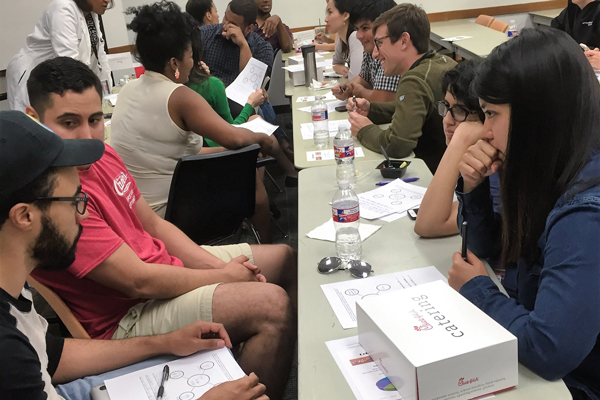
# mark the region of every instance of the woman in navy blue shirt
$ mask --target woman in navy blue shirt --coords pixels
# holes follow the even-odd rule
[[[461,174],[457,187],[459,202],[459,221],[468,220],[469,253],[466,263],[456,252],[449,275],[449,284],[517,337],[520,362],[548,380],[564,379],[575,399],[600,399],[600,246],[598,242],[600,227],[600,88],[593,71],[577,43],[565,33],[557,30],[524,30],[521,35],[496,48],[483,63],[472,86],[486,116],[482,138],[465,153],[459,166]],[[505,268],[515,268],[517,276],[516,292],[512,299],[503,295],[489,277],[479,257],[499,257]],[[502,216],[494,212],[489,193],[489,175],[500,171]]]

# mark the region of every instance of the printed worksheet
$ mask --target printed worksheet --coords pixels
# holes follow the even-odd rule
[[[307,161],[316,161],[333,160],[335,159],[334,150],[332,149],[327,149],[329,150],[309,151],[307,153]],[[355,150],[355,157],[364,157],[364,150],[360,147],[355,147],[354,152]]]
[[[350,130],[351,126],[347,118],[344,120],[340,120],[328,121],[329,136],[334,137],[337,135],[339,127],[343,126]],[[308,123],[304,123],[300,124],[301,126],[301,132],[303,140],[312,140],[314,137],[314,130],[313,123],[312,122]]]
[[[242,124],[236,125],[231,125],[239,128],[245,128],[252,131],[256,133],[264,133],[270,136],[272,135],[274,131],[279,127],[268,122],[261,118],[256,118],[251,121]]]
[[[447,279],[433,266],[420,268],[376,276],[372,276],[365,279],[357,279],[320,285],[323,291],[343,328],[348,329],[357,327],[356,310],[356,302],[368,296],[376,296],[434,281],[441,280],[447,283]],[[377,266],[372,266],[375,270]],[[393,308],[392,303],[389,307]]]
[[[164,386],[164,400],[193,400],[197,399],[213,387],[221,383],[241,378],[245,375],[228,348],[200,352],[190,356],[167,363],[169,367],[169,377]],[[165,364],[161,364],[105,381],[111,400],[156,400],[157,394]]]
[[[248,97],[256,90],[261,88],[268,66],[264,63],[254,58],[251,58],[244,69],[230,85],[226,89],[226,94],[229,99],[243,106],[247,103]]]
[[[360,205],[360,209],[361,217],[369,220],[381,218],[394,213],[403,214],[409,209],[419,206],[426,191],[426,188],[406,183],[400,179],[396,179],[386,185],[370,191],[358,194]]]
[[[351,337],[325,342],[328,348],[354,394],[358,400],[399,400],[403,399],[392,384],[362,347],[358,340],[358,336]]]

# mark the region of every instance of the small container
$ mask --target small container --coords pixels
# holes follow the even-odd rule
[[[411,161],[397,160],[389,160],[391,161],[384,160],[375,168],[379,170],[383,178],[395,179],[400,178],[404,176],[409,165],[410,165]]]

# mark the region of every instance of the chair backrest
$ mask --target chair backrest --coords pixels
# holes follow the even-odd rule
[[[47,286],[38,281],[31,276],[28,276],[27,281],[45,300],[49,304],[66,327],[73,338],[82,339],[90,339],[90,337],[81,324],[73,314],[66,304],[62,300],[58,295]]]
[[[495,19],[494,20],[489,27],[490,28],[500,32],[505,33],[507,30],[509,26],[509,24],[505,22]]]
[[[285,95],[285,71],[283,70],[284,64],[282,58],[281,49],[277,49],[275,53],[270,79],[269,86],[267,91],[269,98],[269,103],[273,106],[290,105],[290,100]]]
[[[254,213],[255,204],[256,164],[260,146],[254,144],[238,150],[228,150],[222,152],[182,157],[177,163],[173,176],[165,215],[165,219],[179,228],[197,244],[206,244],[228,236],[237,231],[244,219],[251,217]]]
[[[475,21],[475,23],[487,27],[489,27],[495,19],[491,16],[486,15],[482,14],[483,15],[479,15]]]

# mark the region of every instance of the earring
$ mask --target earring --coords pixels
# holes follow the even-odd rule
[[[179,79],[180,75],[179,69],[177,68],[176,67],[175,74],[175,79]]]

